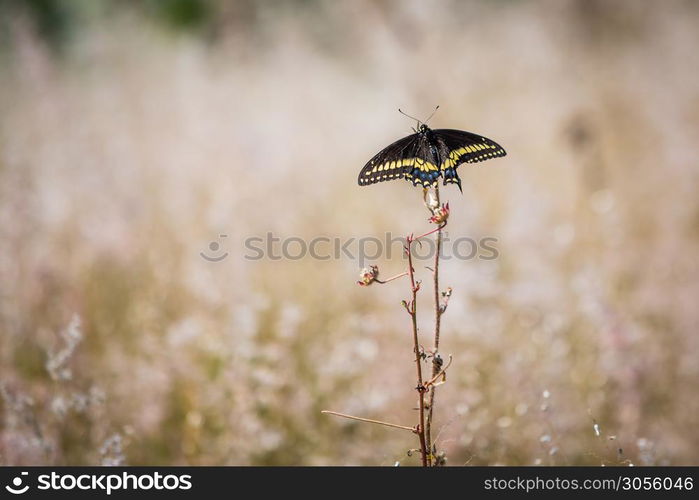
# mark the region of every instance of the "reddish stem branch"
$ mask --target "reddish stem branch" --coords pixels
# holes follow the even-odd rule
[[[406,239],[406,249],[408,261],[408,271],[411,285],[412,299],[409,305],[409,312],[411,317],[414,348],[417,376],[418,379],[416,388],[419,396],[419,423],[416,429],[419,438],[422,457],[422,465],[425,467],[429,466],[431,462],[428,448],[426,443],[425,430],[425,402],[424,398],[426,390],[423,380],[421,362],[421,357],[420,346],[418,336],[417,318],[416,311],[417,293],[420,285],[415,283],[411,246],[415,240],[411,234]]]
[[[437,232],[441,232],[441,231],[446,225],[446,221],[445,223],[432,230],[425,233],[419,236],[415,237],[410,237],[415,241],[425,237],[435,233]]]
[[[404,249],[408,260],[408,270],[383,281],[378,279],[378,267],[374,265],[362,271],[360,285],[367,286],[374,282],[384,284],[408,275],[411,288],[411,300],[401,302],[411,318],[411,322],[417,375],[417,385],[419,408],[419,421],[415,428],[328,411],[322,412],[350,419],[412,431],[419,436],[422,465],[426,467],[431,466],[434,458],[436,466],[439,462],[431,437],[431,428],[436,384],[440,377],[444,380],[445,373],[451,362],[451,357],[446,367],[442,368],[442,359],[438,353],[440,329],[440,317],[446,308],[451,289],[445,295],[444,307],[440,303],[439,280],[439,262],[441,251],[441,231],[446,225],[449,214],[449,205],[439,206],[439,190],[435,187],[436,205],[427,201],[428,191],[424,190],[425,204],[432,213],[431,222],[437,224],[436,228],[416,237],[412,235],[407,236]],[[422,362],[426,356],[419,342],[417,319],[417,293],[420,288],[420,281],[416,282],[412,254],[412,243],[436,233],[436,252],[433,271],[435,316],[434,347],[432,354],[432,375],[426,383],[423,377]],[[429,393],[429,404],[426,404],[425,396]]]
[[[434,341],[432,355],[432,377],[435,381],[441,367],[438,361],[440,358],[438,354],[442,311],[440,303],[439,278],[439,263],[441,251],[442,237],[442,230],[446,222],[431,233],[436,233],[435,239],[436,243],[436,251],[434,259],[433,274],[433,292],[435,316],[434,321]],[[432,439],[432,425],[436,388],[433,384],[429,389],[428,410],[426,426],[426,444],[431,454],[434,450],[434,445]],[[434,188],[436,206],[440,207],[439,185]]]

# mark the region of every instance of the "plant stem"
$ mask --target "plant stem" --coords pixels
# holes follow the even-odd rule
[[[376,424],[399,429],[408,430],[415,433],[416,429],[415,428],[392,423],[355,416],[327,410],[322,410],[321,413],[333,415],[345,418],[359,421],[363,422]]]
[[[422,463],[423,467],[429,466],[431,462],[425,436],[425,390],[422,373],[420,346],[418,336],[417,317],[416,313],[417,293],[419,286],[416,285],[415,281],[411,247],[414,240],[411,234],[406,241],[406,248],[408,260],[408,271],[410,280],[412,295],[409,311],[411,317],[415,359],[418,379],[416,388],[419,396],[419,423],[416,429],[419,438],[422,458]]]
[[[442,314],[440,301],[439,278],[439,262],[441,253],[442,235],[442,227],[441,225],[435,235],[436,249],[433,268],[434,308],[435,315],[434,324],[434,337],[432,365],[432,378],[436,377],[442,367],[437,362],[440,337],[441,315]],[[429,388],[428,410],[425,430],[426,434],[426,446],[431,454],[433,450],[433,446],[431,430],[435,400],[436,387],[434,385]],[[439,188],[437,184],[434,189],[436,202],[438,207],[440,206]]]
[[[389,282],[400,278],[404,276],[408,275],[408,271],[404,272],[389,278],[384,281],[378,280],[380,279],[375,279],[375,282],[381,284],[385,284]]]

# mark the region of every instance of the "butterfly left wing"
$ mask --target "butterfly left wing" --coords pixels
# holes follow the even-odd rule
[[[411,167],[410,161],[413,157],[419,137],[417,133],[398,140],[382,150],[373,157],[361,170],[358,177],[358,185],[367,185],[385,181],[404,177],[407,170]]]

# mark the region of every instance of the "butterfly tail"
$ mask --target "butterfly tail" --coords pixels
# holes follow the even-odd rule
[[[463,195],[463,192],[461,184],[461,180],[457,173],[455,168],[451,167],[444,170],[443,176],[444,178],[443,185],[452,184],[457,184],[458,188]]]

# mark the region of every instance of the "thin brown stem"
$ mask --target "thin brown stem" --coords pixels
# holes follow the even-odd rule
[[[409,306],[409,311],[411,318],[414,347],[415,358],[417,374],[418,379],[416,388],[419,398],[419,423],[416,429],[419,438],[422,457],[422,465],[427,468],[431,463],[429,451],[426,443],[425,430],[425,402],[424,397],[426,391],[423,380],[421,361],[421,354],[418,334],[416,306],[417,300],[417,293],[419,286],[415,281],[411,247],[414,240],[411,234],[406,240],[406,249],[408,261],[408,271],[411,285],[412,299]]]
[[[359,421],[369,423],[395,428],[416,432],[416,428],[377,420],[354,416],[337,412],[326,410],[322,410],[321,413],[333,415],[345,418]]]
[[[400,278],[409,274],[408,273],[407,271],[404,272],[389,278],[383,281],[382,281],[378,279],[373,280],[377,283],[381,284],[385,284],[389,282]]]
[[[435,239],[436,245],[436,252],[434,257],[433,274],[434,321],[434,340],[432,356],[432,378],[436,379],[441,367],[437,361],[440,359],[438,353],[440,337],[441,317],[442,311],[440,302],[439,279],[439,265],[441,250],[443,225],[437,228]],[[429,389],[428,410],[425,430],[426,434],[426,444],[431,455],[433,451],[432,431],[432,425],[436,388],[433,384]],[[434,189],[436,206],[440,206],[439,186],[437,184]]]

